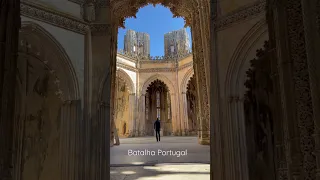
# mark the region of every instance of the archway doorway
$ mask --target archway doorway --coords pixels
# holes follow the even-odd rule
[[[146,123],[145,128],[146,126],[146,135],[153,136],[154,134],[153,125],[154,121],[158,118],[161,122],[162,126],[161,131],[164,136],[171,135],[172,133],[172,128],[171,107],[171,103],[169,91],[167,86],[164,82],[157,79],[151,83],[147,89],[146,98]]]
[[[197,97],[196,86],[195,75],[193,75],[188,82],[187,87],[186,97],[187,99],[187,112],[188,118],[187,125],[188,135],[198,135],[198,127],[199,123],[197,119],[197,104],[196,106]]]

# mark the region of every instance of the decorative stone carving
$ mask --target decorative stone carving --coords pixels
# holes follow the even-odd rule
[[[45,22],[68,30],[76,32],[76,33],[85,34],[88,29],[89,29],[89,25],[83,21],[79,19],[77,19],[68,15],[63,14],[41,6],[28,2],[22,2],[20,5],[21,11],[21,15]]]
[[[235,11],[228,14],[217,19],[218,20],[213,22],[215,22],[215,29],[216,31],[220,31],[228,27],[229,26],[254,17],[266,11],[266,0],[259,0],[260,1],[256,1],[254,4],[240,8]]]
[[[120,1],[112,0],[111,3],[111,8],[112,6],[113,13],[116,17],[115,18],[116,23],[121,27],[124,27],[124,20],[127,18],[131,17],[135,17],[135,15],[139,9],[140,8],[145,6],[149,4],[160,4],[167,7],[171,10],[174,15],[174,17],[181,17],[185,19],[185,22],[186,26],[191,24],[192,19],[191,16],[192,12],[197,5],[197,1],[185,0],[156,0],[144,1],[130,0],[126,0]]]
[[[300,145],[302,153],[303,166],[301,170],[303,171],[303,179],[315,179],[316,161],[314,154],[315,146],[314,137],[313,139],[314,129],[313,110],[310,86],[310,82],[308,68],[305,40],[304,31],[304,27],[302,9],[302,2],[298,0],[291,0],[293,1],[288,1],[284,7],[285,8],[288,33],[287,31],[289,45],[288,46],[290,52],[290,60],[293,64],[293,78],[296,104],[297,112],[297,117],[299,125],[300,139]]]
[[[90,25],[91,32],[93,35],[97,35],[106,36],[109,32],[110,34],[110,25],[101,23],[100,24],[94,23]]]

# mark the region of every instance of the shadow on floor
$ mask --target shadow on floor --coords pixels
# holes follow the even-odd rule
[[[175,164],[169,163],[171,164],[158,164],[145,166],[115,167],[110,167],[110,172],[111,180],[168,180],[180,180],[178,179],[185,180],[210,180],[210,164],[192,163],[184,164],[186,163],[179,164]]]

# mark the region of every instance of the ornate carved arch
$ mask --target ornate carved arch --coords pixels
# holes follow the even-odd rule
[[[112,11],[114,15],[119,22],[116,23],[118,23],[120,27],[124,27],[124,22],[125,18],[134,17],[138,10],[143,7],[149,4],[154,4],[152,5],[160,4],[164,6],[169,8],[175,17],[180,17],[184,18],[186,26],[191,24],[192,19],[192,15],[197,8],[198,8],[199,0],[145,0],[141,1],[137,0],[126,0],[118,1],[113,0],[111,3]],[[202,1],[206,1],[208,0],[204,0]]]
[[[225,90],[227,96],[238,97],[243,95],[244,93],[244,89],[243,82],[240,82],[242,77],[243,77],[244,79],[245,75],[246,70],[250,67],[244,67],[245,63],[250,61],[247,57],[249,52],[253,50],[255,51],[257,49],[256,47],[256,43],[262,38],[266,36],[267,36],[268,30],[267,24],[265,19],[261,20],[253,26],[241,40],[238,45],[233,55],[229,64],[226,77]]]
[[[19,52],[21,56],[25,55],[26,51],[34,57],[42,62],[50,71],[56,78],[55,82],[59,90],[57,93],[63,100],[74,100],[80,98],[79,87],[77,77],[74,68],[70,59],[61,44],[48,32],[42,27],[34,22],[24,21],[22,23],[22,27],[20,31],[20,37],[19,44],[20,42],[20,47],[26,49]]]
[[[181,92],[186,92],[187,90],[188,82],[193,75],[194,75],[194,70],[192,66],[186,73],[182,80],[180,87],[181,88]]]
[[[169,90],[171,94],[175,93],[176,92],[176,88],[175,90],[173,83],[166,77],[162,75],[158,74],[154,75],[149,78],[145,81],[141,91],[142,94],[145,94],[147,91],[147,89],[152,82],[158,79],[159,80],[163,81],[168,87]]]
[[[131,93],[135,93],[135,86],[131,78],[123,69],[119,68],[118,68],[116,72],[116,76],[122,78],[125,82],[128,87],[128,88],[130,92]]]

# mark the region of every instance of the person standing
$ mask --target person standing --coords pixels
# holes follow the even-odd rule
[[[160,121],[158,117],[154,124],[154,128],[156,132],[156,138],[157,142],[160,141]]]

